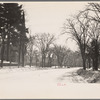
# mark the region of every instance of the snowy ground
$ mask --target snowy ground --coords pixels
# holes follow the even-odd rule
[[[77,72],[77,74],[83,77],[84,79],[85,80],[89,83],[100,83],[100,69],[97,70],[99,71],[93,71],[93,69],[89,69],[83,70],[84,69],[79,69]]]
[[[0,100],[1,98],[10,99],[28,99],[32,98],[45,99],[58,99],[63,98],[61,99],[69,98],[73,99],[82,98],[90,98],[88,99],[95,98],[100,98],[99,91],[100,93],[100,85],[98,84],[92,84],[92,85],[88,83],[80,76],[76,73],[79,68],[75,68],[57,69],[51,69],[37,70],[34,68],[2,68],[4,69],[0,69]]]

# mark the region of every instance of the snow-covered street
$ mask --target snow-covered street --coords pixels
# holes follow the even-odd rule
[[[25,98],[23,99],[32,98],[39,98],[37,99],[44,98],[64,98],[81,98],[86,97],[90,98],[94,97],[96,98],[100,98],[99,93],[96,94],[96,96],[92,95],[92,93],[96,93],[94,92],[100,90],[100,86],[97,86],[100,84],[94,85],[96,84],[89,85],[89,83],[86,83],[84,79],[80,76],[78,76],[76,72],[79,68],[75,68],[57,69],[50,69],[38,70],[34,70],[30,69],[30,70],[19,69],[17,68],[19,71],[10,71],[11,69],[8,71],[6,69],[2,70],[1,68],[0,73],[0,98]],[[87,93],[92,92],[89,94]],[[90,90],[93,89],[93,91]],[[73,96],[73,97],[71,96],[72,94]],[[82,84],[77,84],[80,83]],[[23,70],[21,71],[19,70]],[[86,95],[87,94],[89,95]]]

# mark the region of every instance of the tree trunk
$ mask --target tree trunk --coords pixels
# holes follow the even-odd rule
[[[99,53],[99,49],[97,39],[95,42],[95,46],[94,50],[95,48],[94,55],[94,65],[93,63],[94,67],[93,65],[93,70],[98,70],[98,65]]]
[[[96,41],[95,54],[95,70],[98,70],[98,65],[99,53],[99,49],[97,41]]]
[[[43,61],[44,64],[43,64],[45,68],[45,64],[46,57],[44,53],[44,63]]]
[[[91,60],[89,56],[88,60],[89,68],[91,68]]]
[[[25,26],[25,15],[23,11],[22,22],[22,26],[23,24],[22,31],[22,67],[24,67],[24,57],[25,53],[24,55],[25,51],[25,34],[26,36],[25,32],[26,33],[25,29],[26,31]]]
[[[96,70],[98,70],[98,56],[96,56],[92,59],[93,61],[93,68],[94,72]]]
[[[20,58],[21,54],[21,36],[19,42],[20,42],[19,45],[19,50],[18,61],[18,69],[20,65],[20,60],[21,56]]]
[[[86,47],[82,48],[82,45],[80,45],[80,49],[82,58],[83,64],[83,69],[86,70],[86,59],[85,52],[85,48]]]
[[[30,55],[30,68],[32,65],[32,57]]]
[[[45,67],[45,53],[42,53],[42,67]]]
[[[21,42],[23,42],[22,45],[22,67],[24,67],[24,55],[25,51],[24,50],[25,46],[24,45],[24,41]]]
[[[4,38],[3,37],[2,42],[1,55],[1,67],[3,67],[4,54],[5,47]]]
[[[43,68],[43,53],[42,55],[42,64],[41,64]]]
[[[52,65],[51,66],[52,60],[52,59],[49,54],[48,59],[48,66],[51,67]]]
[[[35,60],[36,58],[35,63],[35,64],[37,68],[38,58],[37,54],[36,53],[35,56]]]
[[[98,57],[95,61],[95,66],[94,70],[98,70]]]
[[[9,55],[10,43],[10,34],[8,32],[7,44],[7,61],[9,61]]]
[[[60,69],[62,66],[61,62],[59,57],[57,57],[58,65]]]
[[[83,58],[83,69],[86,70],[86,61],[84,57]]]
[[[35,64],[37,68],[37,57],[36,59],[36,63]]]
[[[93,70],[95,70],[95,61],[93,57],[92,61],[93,59]]]

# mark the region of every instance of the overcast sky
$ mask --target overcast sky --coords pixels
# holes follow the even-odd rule
[[[87,5],[87,2],[32,2],[30,3],[26,2],[28,3],[23,3],[25,11],[26,17],[26,23],[27,27],[29,27],[32,34],[39,33],[45,33],[43,32],[54,34],[57,36],[60,35],[60,34],[62,30],[63,25],[66,19],[66,18],[70,18],[70,16],[72,16],[76,14],[81,10],[85,8],[85,5]],[[77,47],[73,41],[70,41],[65,44],[70,48],[70,49],[75,50],[76,50]],[[62,36],[62,37],[60,36],[57,42],[58,44],[62,44],[62,45],[66,43],[65,42],[66,36]]]

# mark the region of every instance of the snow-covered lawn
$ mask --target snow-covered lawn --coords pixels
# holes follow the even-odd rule
[[[76,73],[79,68],[73,68],[55,69],[42,69],[35,70],[38,68],[33,67],[31,68],[28,67],[24,68],[6,68],[0,69],[0,98],[11,99],[11,98],[16,99],[30,99],[28,98],[36,99],[34,98],[43,99],[57,99],[74,98],[78,99],[76,98],[100,98],[100,96],[99,94],[100,90],[100,86],[95,84],[91,85],[84,80],[81,76],[77,75],[77,73]],[[79,84],[80,83],[82,84]]]

